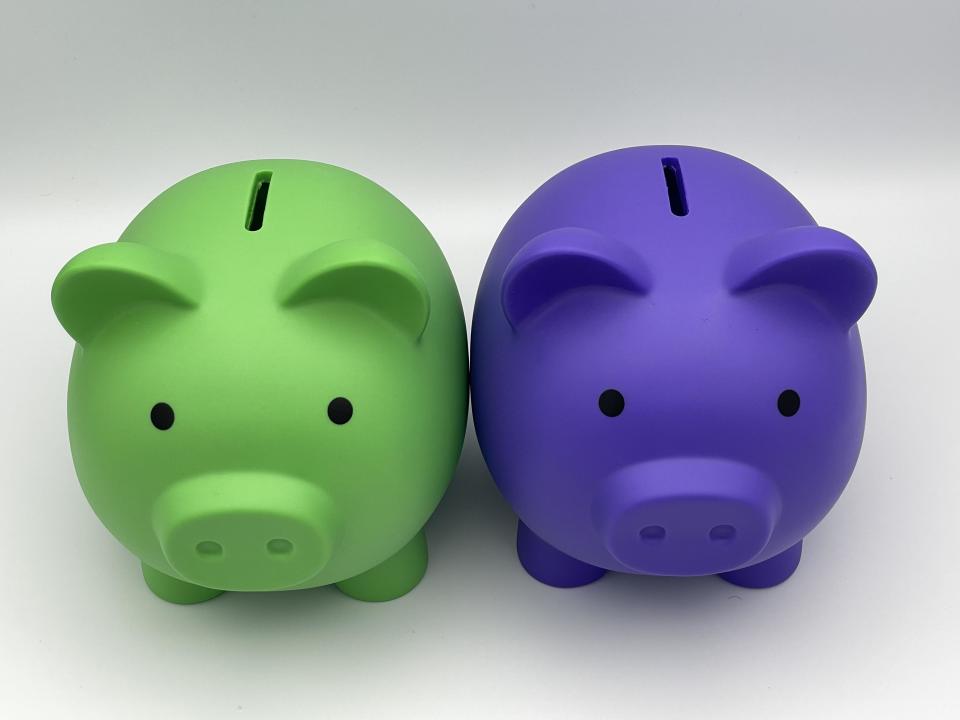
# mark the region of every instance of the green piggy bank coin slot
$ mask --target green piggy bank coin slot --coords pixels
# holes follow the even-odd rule
[[[263,224],[270,184],[272,177],[272,172],[268,171],[264,171],[256,174],[253,185],[249,202],[245,227],[249,231],[257,231],[261,229]]]

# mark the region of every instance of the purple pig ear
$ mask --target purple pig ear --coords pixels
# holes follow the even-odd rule
[[[613,288],[640,295],[645,294],[650,286],[650,276],[641,259],[628,246],[593,231],[575,227],[565,227],[548,231],[530,240],[514,257],[506,268],[501,287],[501,303],[507,319],[514,328],[532,313],[568,292],[587,287],[600,287]]]
[[[748,240],[734,250],[727,266],[726,277],[727,287],[735,294],[773,285],[791,285],[805,289],[820,302],[846,327],[851,327],[863,315],[874,296],[877,284],[877,273],[872,261],[862,247],[846,235],[830,229],[814,225],[789,228]]]

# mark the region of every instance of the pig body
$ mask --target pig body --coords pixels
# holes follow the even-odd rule
[[[414,587],[427,567],[422,529],[450,481],[463,441],[467,386],[466,338],[459,296],[441,251],[418,219],[393,196],[359,175],[322,163],[282,160],[235,163],[199,173],[173,186],[144,208],[117,242],[91,248],[70,261],[54,282],[53,303],[60,321],[77,342],[68,390],[69,435],[78,477],[91,506],[109,530],[141,561],[148,585],[160,596],[182,604],[207,599],[224,590],[262,591],[336,584],[349,595],[368,600],[391,599]]]
[[[576,164],[545,183],[515,213],[499,236],[483,274],[475,308],[471,354],[474,418],[481,449],[495,481],[520,518],[517,544],[521,562],[533,576],[553,586],[581,586],[608,571],[679,576],[718,574],[739,585],[761,587],[783,582],[798,565],[802,538],[819,523],[843,491],[857,460],[864,428],[866,397],[862,351],[856,323],[874,295],[877,275],[867,254],[851,238],[817,225],[800,203],[773,179],[740,159],[698,147],[650,146],[613,151]]]

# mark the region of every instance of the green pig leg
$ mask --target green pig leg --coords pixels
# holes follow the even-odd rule
[[[225,591],[202,587],[167,575],[141,562],[144,579],[149,589],[158,597],[166,601],[177,604],[194,604],[213,599]]]
[[[421,529],[406,546],[384,562],[361,574],[337,583],[338,589],[352,598],[370,602],[388,601],[405,595],[417,585],[425,574],[428,556],[425,535]]]

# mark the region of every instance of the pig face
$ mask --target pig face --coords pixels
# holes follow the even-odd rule
[[[837,232],[810,224],[727,241],[719,230],[698,246],[672,238],[670,223],[615,228],[601,222],[587,228],[587,214],[581,212],[582,226],[556,226],[526,240],[504,266],[496,293],[479,298],[473,338],[474,405],[478,436],[493,477],[524,523],[547,543],[582,561],[607,569],[665,575],[717,574],[760,562],[790,548],[821,520],[842,492],[857,459],[865,419],[865,385],[861,347],[855,323],[873,297],[877,279],[871,260],[853,240]],[[524,212],[505,232],[507,243],[529,220]],[[541,211],[550,204],[536,197],[531,203]]]
[[[268,254],[235,258],[229,270],[245,291],[228,293],[194,259],[130,241],[94,247],[73,259],[57,277],[52,297],[59,319],[78,343],[72,367],[68,403],[70,436],[78,476],[91,505],[106,527],[139,558],[160,571],[205,587],[232,590],[269,590],[325,584],[355,575],[390,556],[423,525],[445,489],[447,456],[426,442],[436,407],[416,349],[430,313],[430,297],[417,269],[399,251],[373,240],[342,240],[286,262]]]

